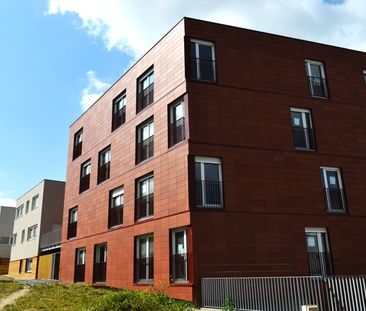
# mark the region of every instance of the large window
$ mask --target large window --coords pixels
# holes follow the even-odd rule
[[[188,274],[187,263],[188,265],[187,237],[186,228],[182,228],[178,229],[171,230],[171,278],[173,282],[188,282]]]
[[[321,62],[310,60],[305,60],[306,71],[308,78],[309,85],[310,95],[316,97],[323,97],[327,98],[328,96],[328,91],[326,79],[325,70],[323,63]]]
[[[184,108],[184,104],[183,100],[179,100],[178,102],[174,103],[169,106],[169,147],[170,147],[176,144],[185,139],[185,129]]]
[[[82,164],[81,165],[80,176],[79,193],[81,193],[89,189],[90,185],[91,164],[91,161],[90,159],[88,160]]]
[[[32,258],[28,258],[27,260],[26,258],[25,272],[32,272],[32,264],[33,260]]]
[[[98,184],[110,178],[110,171],[111,151],[111,147],[109,146],[99,152],[98,171]]]
[[[10,238],[10,245],[16,245],[17,235],[17,233],[14,233]]]
[[[73,160],[80,156],[82,153],[82,148],[83,132],[83,128],[82,128],[77,132],[76,132],[74,136],[73,153]]]
[[[33,210],[39,207],[39,196],[38,194],[32,198],[32,203],[31,210]]]
[[[321,167],[321,173],[324,189],[324,194],[326,203],[327,211],[334,213],[346,213],[346,205],[345,194],[342,181],[341,173],[339,168]]]
[[[76,237],[77,233],[78,212],[78,209],[79,208],[75,207],[69,210],[69,218],[68,229],[68,233],[67,237],[68,239]]]
[[[195,157],[195,168],[196,190],[196,206],[204,208],[219,208],[223,207],[223,185],[222,181],[221,160],[217,158]]]
[[[23,243],[25,239],[25,229],[23,229],[21,235],[21,243]]]
[[[112,118],[112,131],[116,130],[120,126],[125,123],[126,117],[126,95],[125,90],[124,92],[114,99],[113,102],[112,113],[113,111]]]
[[[111,227],[119,225],[123,223],[123,216],[124,194],[124,190],[122,186],[110,191],[109,208],[109,221],[108,226]]]
[[[34,225],[34,226],[28,228],[27,239],[27,240],[31,240],[36,238],[37,237],[37,233],[38,225]]]
[[[153,156],[154,152],[154,123],[153,119],[150,119],[137,127],[137,132],[136,155],[136,163],[139,163]]]
[[[11,240],[12,239],[8,236],[0,236],[0,245],[9,245]]]
[[[366,83],[366,70],[363,70],[363,78],[365,85]]]
[[[27,214],[29,212],[30,202],[28,199],[26,202],[26,208],[25,213]]]
[[[294,144],[296,148],[300,149],[311,150],[315,150],[315,138],[314,134],[312,121],[311,114],[310,110],[295,108],[291,108],[291,118],[294,140]]]
[[[215,47],[213,43],[199,40],[191,40],[190,47],[191,45],[191,69],[192,79],[198,80],[209,81],[216,81],[216,76],[215,53]]]
[[[154,71],[152,66],[151,68],[138,79],[137,84],[138,89],[137,102],[137,113],[144,109],[145,108],[149,105],[153,103],[154,99]]]
[[[24,212],[24,206],[23,204],[21,205],[17,208],[16,209],[16,214],[15,212],[16,218],[16,219],[22,217]]]
[[[145,235],[147,236],[136,237],[135,240],[135,282],[153,282],[154,276],[154,240],[153,235]]]
[[[100,245],[95,245],[94,262],[93,277],[93,281],[94,283],[99,282],[105,282],[106,280],[106,274],[107,254],[107,244],[98,244]]]
[[[149,176],[138,179],[136,183],[136,190],[137,192],[135,212],[135,219],[137,220],[148,217],[153,216],[154,210],[154,178],[151,174]]]
[[[75,266],[74,275],[74,282],[84,282],[85,278],[85,269],[86,253],[86,249],[84,248],[79,248],[77,249],[76,250]]]
[[[308,253],[310,274],[314,276],[323,276],[332,275],[332,265],[326,229],[320,228],[305,228],[306,238],[306,244]]]

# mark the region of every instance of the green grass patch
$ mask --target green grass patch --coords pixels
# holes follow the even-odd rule
[[[106,310],[133,311],[143,311],[147,310],[152,311],[184,311],[193,310],[192,305],[188,303],[172,299],[163,294],[159,293],[144,292],[103,288],[95,288],[87,286],[60,284],[51,284],[47,285],[37,285],[32,288],[29,294],[19,299],[12,305],[5,307],[4,311],[18,311],[61,310],[80,311],[85,310],[102,311]]]
[[[23,286],[19,284],[11,282],[0,282],[0,299],[2,299],[19,290],[23,288]]]

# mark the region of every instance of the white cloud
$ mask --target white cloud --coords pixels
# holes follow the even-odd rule
[[[91,36],[101,38],[107,49],[117,49],[135,58],[145,52],[183,16],[188,16],[258,30],[341,46],[366,51],[366,25],[364,17],[366,10],[366,1],[362,0],[276,0],[263,0],[259,1],[245,0],[174,0],[135,1],[125,0],[49,0],[48,14],[60,14],[73,13],[77,15],[81,22],[81,27],[86,29]]]
[[[6,197],[6,194],[4,192],[0,192],[0,206],[16,206],[16,200]]]
[[[83,110],[84,111],[88,109],[109,87],[110,86],[108,83],[104,82],[97,78],[95,71],[91,70],[89,70],[86,75],[88,80],[88,84],[87,85],[82,91],[82,96],[80,104]]]

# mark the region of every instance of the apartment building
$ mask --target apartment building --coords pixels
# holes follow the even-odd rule
[[[8,272],[10,256],[12,239],[13,227],[14,223],[15,209],[14,207],[6,206],[0,206],[0,275],[7,274]]]
[[[60,274],[62,281],[141,289],[152,285],[177,298],[200,301],[200,281],[202,277],[219,276],[355,275],[365,273],[366,200],[364,196],[366,163],[366,53],[188,18],[184,18],[138,61],[70,127]]]
[[[11,254],[8,274],[12,277],[18,279],[58,279],[60,257],[61,235],[61,228],[64,200],[65,182],[45,179],[31,189],[17,200],[14,225],[12,240]]]

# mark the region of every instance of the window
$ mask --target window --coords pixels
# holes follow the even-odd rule
[[[207,81],[211,81],[215,82],[216,80],[215,50],[213,43],[204,41],[196,40],[191,40],[190,44],[191,50],[191,69],[192,79],[199,80]]]
[[[171,231],[171,280],[174,282],[188,282],[187,256],[188,258],[187,245],[187,236],[185,227],[180,229],[176,229]]]
[[[137,133],[136,156],[136,163],[139,163],[153,156],[154,150],[153,146],[154,142],[154,122],[152,118],[141,125],[137,127]]]
[[[31,240],[36,238],[37,236],[37,227],[39,226],[35,225],[33,226],[28,228],[27,240]]]
[[[366,70],[363,70],[363,76],[364,82],[366,85]]]
[[[328,212],[337,213],[346,213],[346,205],[345,194],[342,181],[340,169],[336,168],[323,167],[321,170],[321,174],[323,183],[325,200],[327,209]]]
[[[112,131],[116,130],[118,127],[125,123],[126,115],[126,93],[124,92],[121,94],[113,100],[112,115]]]
[[[219,208],[223,207],[223,191],[222,180],[221,163],[221,159],[213,158],[195,157],[195,168],[196,190],[196,203],[197,207]]]
[[[16,211],[16,219],[21,217],[23,216],[24,206],[23,204],[17,208]]]
[[[90,159],[88,160],[82,164],[81,163],[80,180],[79,189],[79,193],[81,193],[89,189],[90,185],[91,164],[91,161]]]
[[[111,151],[111,147],[109,146],[99,152],[98,171],[98,184],[110,178],[110,171]]]
[[[27,214],[29,211],[30,202],[28,199],[26,202],[26,208],[25,213]]]
[[[136,204],[135,219],[137,220],[148,217],[153,216],[154,210],[154,179],[152,175],[150,175],[137,180],[136,189],[137,193]]]
[[[30,259],[26,259],[26,261],[25,272],[32,272],[32,260],[33,262],[32,258],[28,258]]]
[[[174,103],[169,106],[169,147],[170,147],[184,140],[185,138],[184,108],[184,104],[183,100],[180,100],[176,103]]]
[[[82,128],[77,132],[76,132],[74,136],[73,153],[73,160],[80,156],[82,153],[82,148],[83,132],[83,128]]]
[[[124,194],[124,190],[122,186],[110,191],[109,208],[109,222],[108,226],[111,227],[119,225],[123,223],[123,214]]]
[[[86,249],[84,248],[79,248],[77,249],[76,250],[75,266],[74,275],[74,282],[84,282],[85,278],[85,269],[86,253]]]
[[[106,273],[107,253],[107,245],[105,244],[101,244],[99,245],[95,245],[94,262],[93,279],[93,283],[100,282],[105,282],[106,280]]]
[[[16,245],[17,235],[16,233],[14,234],[10,237],[10,240],[9,244],[12,245]]]
[[[137,82],[138,91],[137,100],[137,113],[144,109],[145,108],[149,105],[153,103],[154,99],[154,74],[153,67],[151,67],[148,71],[139,78]]]
[[[25,239],[25,229],[22,230],[21,239],[21,243],[23,243]]]
[[[332,275],[332,264],[327,235],[326,229],[320,228],[305,228],[306,242],[309,260],[310,274],[314,276],[323,276]]]
[[[294,108],[291,108],[291,119],[293,132],[294,142],[295,147],[299,149],[311,150],[315,150],[315,138],[314,134],[312,121],[311,114],[310,110]]]
[[[31,210],[33,210],[39,207],[39,195],[37,195],[33,197],[32,200],[32,205]]]
[[[327,86],[324,66],[322,62],[315,61],[309,60],[305,60],[306,71],[308,78],[309,83],[310,95],[316,97],[323,97],[327,98],[328,96],[328,91]]]
[[[0,245],[9,245],[11,241],[11,237],[7,236],[0,236]]]
[[[153,259],[154,253],[154,242],[153,235],[148,235],[146,236],[136,237],[135,242],[135,282],[153,282],[154,274],[154,263]]]
[[[23,269],[22,270],[23,266],[23,261],[21,258],[19,261],[19,272],[18,270],[19,274],[21,274]]]
[[[75,207],[69,210],[69,218],[68,229],[68,233],[67,237],[68,239],[76,237],[77,231],[78,212],[78,208],[76,207]]]

